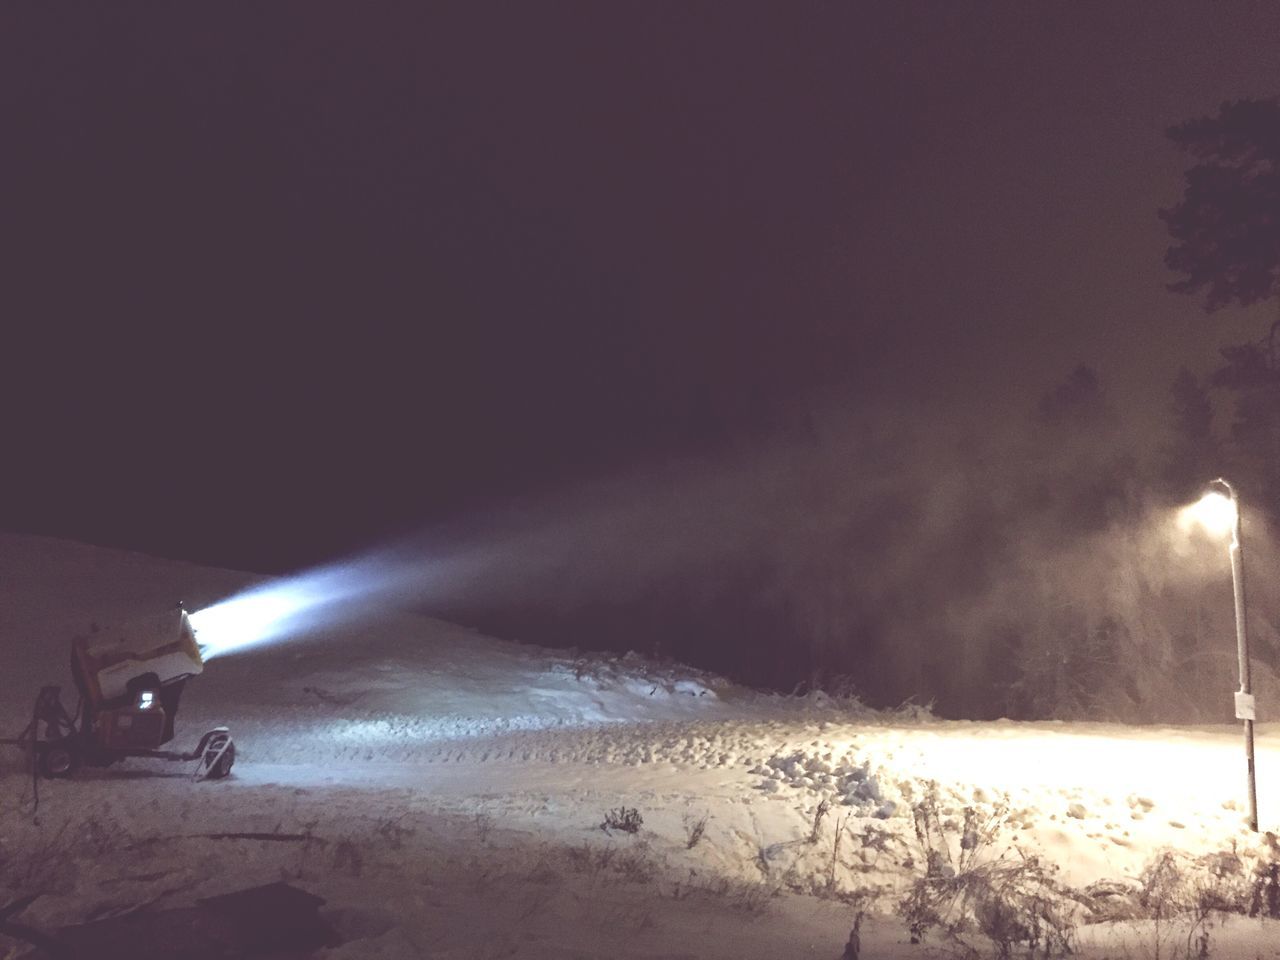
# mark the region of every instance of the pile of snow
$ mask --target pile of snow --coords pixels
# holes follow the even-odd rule
[[[820,794],[827,800],[834,798],[844,806],[854,808],[858,814],[886,820],[895,814],[899,806],[898,801],[885,799],[878,778],[870,773],[868,761],[859,762],[847,751],[836,761],[830,749],[819,755],[796,751],[784,756],[772,755],[763,766],[754,767],[751,772],[765,777],[758,787],[765,792],[777,792],[782,784]]]

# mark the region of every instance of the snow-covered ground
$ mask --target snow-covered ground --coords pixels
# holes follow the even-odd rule
[[[22,892],[45,891],[21,916],[28,923],[51,928],[146,905],[160,908],[283,878],[326,899],[329,918],[347,942],[325,957],[758,958],[841,956],[859,903],[872,910],[861,931],[863,957],[912,957],[949,948],[939,936],[913,946],[895,905],[926,862],[912,812],[932,796],[946,846],[959,859],[965,821],[988,823],[982,857],[1039,857],[1071,888],[1118,880],[1121,897],[1158,853],[1170,847],[1187,858],[1238,847],[1249,864],[1274,841],[1244,829],[1244,758],[1236,727],[1140,728],[1101,724],[941,722],[916,712],[876,714],[852,704],[764,695],[681,666],[516,645],[424,617],[390,611],[374,620],[214,660],[188,687],[177,726],[183,747],[217,722],[232,726],[239,752],[233,775],[223,782],[193,782],[188,766],[137,760],[42,786],[37,813],[16,750],[0,758],[0,905]],[[0,731],[12,736],[24,726],[40,683],[68,683],[69,640],[77,631],[186,603],[194,611],[251,583],[248,575],[35,537],[0,535]],[[1140,957],[1185,953],[1185,931],[1137,920],[1080,929],[1079,943],[1095,953]],[[1280,923],[1236,917],[1211,929],[1214,957],[1280,958]],[[1262,830],[1280,828],[1280,725],[1262,724],[1257,738]],[[608,814],[635,809],[644,821],[636,833],[601,829]],[[276,839],[212,837],[233,834],[273,834]]]

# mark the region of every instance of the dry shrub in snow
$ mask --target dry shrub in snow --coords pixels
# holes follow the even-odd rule
[[[1270,834],[1258,848],[1241,850],[1234,841],[1231,848],[1197,856],[1170,849],[1163,851],[1149,862],[1135,882],[1125,883],[1112,882],[1095,884],[1083,891],[1095,920],[1144,920],[1151,921],[1149,954],[1153,959],[1172,958],[1179,960],[1205,960],[1210,954],[1210,933],[1216,917],[1231,914],[1280,917],[1280,888],[1271,896],[1273,875],[1280,872],[1280,849],[1275,849],[1274,837]]]
[[[381,821],[375,831],[378,837],[385,842],[388,847],[393,850],[398,850],[402,848],[407,840],[415,834],[415,827],[405,826],[404,822],[408,816],[408,813],[403,813],[398,816]]]
[[[360,877],[364,868],[364,857],[357,842],[349,836],[339,840],[334,846],[331,861],[331,866],[335,871],[344,872],[353,877]]]
[[[704,814],[700,817],[686,816],[682,820],[686,836],[686,849],[693,849],[700,841],[704,835],[709,815]]]
[[[595,877],[614,875],[627,882],[648,883],[658,876],[661,868],[647,842],[641,841],[624,849],[612,845],[594,846],[588,843],[565,848],[563,854],[572,870]]]
[[[672,899],[683,899],[694,893],[702,893],[719,899],[735,910],[754,916],[764,913],[770,901],[781,893],[784,885],[780,882],[745,880],[736,880],[721,876],[707,879],[701,882],[695,881],[692,872],[688,883],[675,885]]]
[[[812,825],[808,839],[808,843],[812,844],[816,844],[820,836],[822,822],[830,809],[830,800],[825,797],[821,799],[814,812]]]
[[[916,877],[898,905],[898,913],[907,926],[915,943],[937,928],[967,950],[972,950],[963,937],[976,930],[988,939],[1000,957],[1008,957],[1015,944],[1025,944],[1030,952],[1041,951],[1047,956],[1070,953],[1074,934],[1074,904],[1069,892],[1053,879],[1054,868],[1013,848],[995,851],[1007,819],[1007,810],[1000,805],[985,813],[966,806],[961,835],[955,843],[943,825],[936,784],[930,784],[925,796],[912,808],[923,873]]]
[[[1194,856],[1173,850],[1162,851],[1142,872],[1136,897],[1142,915],[1157,920],[1179,917],[1199,918],[1201,923],[1213,913],[1231,913],[1280,919],[1280,846],[1274,833],[1266,833],[1255,847],[1241,849],[1234,841],[1230,849]]]
[[[643,824],[643,818],[637,809],[621,806],[616,810],[608,810],[600,826],[607,834],[616,830],[635,835]]]
[[[761,913],[767,908],[769,901],[778,896],[781,888],[776,885],[760,882],[743,882],[730,887],[727,895],[729,904],[735,909],[753,915],[757,915]]]
[[[474,816],[473,822],[476,838],[480,844],[486,843],[492,830],[493,824],[493,818],[488,813],[481,811],[477,811]]]
[[[77,870],[77,859],[80,853],[76,838],[68,833],[71,825],[69,821],[56,829],[42,826],[31,828],[37,832],[29,838],[19,835],[18,842],[7,856],[0,860],[0,887],[25,894],[62,893],[74,888]],[[90,817],[81,828],[89,832],[97,821]]]
[[[659,871],[647,844],[642,842],[619,853],[614,862],[615,869],[625,881],[635,883],[648,883],[656,877]]]

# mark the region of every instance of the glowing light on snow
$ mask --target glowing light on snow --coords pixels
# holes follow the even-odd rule
[[[1222,537],[1231,534],[1236,521],[1236,506],[1232,498],[1219,491],[1212,491],[1207,493],[1196,503],[1183,508],[1179,515],[1180,523],[1185,527],[1198,525],[1214,536]]]
[[[429,596],[436,579],[433,570],[424,560],[386,554],[319,569],[276,582],[254,587],[189,615],[204,660],[314,631],[320,628],[361,618],[381,603],[391,600],[420,599]]]
[[[1228,811],[1223,815],[1236,820],[1244,802],[1235,737],[1228,740],[1209,731],[1080,724],[955,724],[895,733],[885,739],[891,755],[881,754],[874,732],[848,744],[848,751],[871,761],[873,771],[891,759],[888,769],[910,769],[914,777],[946,783],[986,783],[1017,797],[1037,797],[1049,792],[1066,796],[1079,790],[1096,802],[1105,798],[1128,818],[1124,800],[1132,793],[1156,800],[1164,813],[1172,815],[1196,806]]]

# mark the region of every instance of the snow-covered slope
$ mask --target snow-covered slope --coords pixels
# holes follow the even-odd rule
[[[182,766],[140,760],[43,786],[37,815],[16,752],[0,758],[0,883],[46,891],[23,918],[50,927],[148,903],[165,907],[284,876],[326,898],[347,944],[329,955],[349,957],[838,957],[862,900],[889,914],[924,860],[913,813],[930,803],[958,853],[966,816],[991,824],[988,855],[1042,856],[1072,886],[1136,877],[1157,852],[1170,845],[1190,855],[1230,848],[1265,849],[1242,827],[1243,757],[1235,728],[1166,729],[1077,724],[943,723],[918,714],[878,715],[851,704],[763,695],[677,665],[519,646],[421,616],[386,610],[375,619],[216,659],[189,685],[177,726],[184,744],[215,723],[231,725],[240,751],[232,778],[220,783],[193,783]],[[39,538],[0,535],[0,718],[13,733],[23,726],[40,682],[65,683],[69,637],[92,621],[124,620],[185,600],[193,611],[254,581],[249,575]],[[1261,728],[1258,760],[1264,829],[1280,826],[1280,729]],[[899,919],[885,915],[862,929],[866,954],[905,956],[915,952]],[[1264,938],[1273,927],[1241,920],[1214,935],[1241,956],[1280,956]],[[627,807],[643,818],[638,833],[600,829],[608,814]],[[295,839],[274,841],[209,836],[263,833]],[[1148,945],[1151,932],[1138,923],[1123,932]]]

